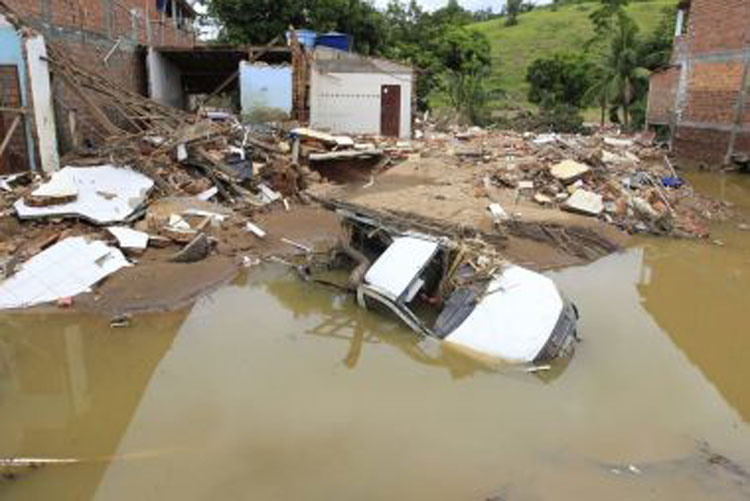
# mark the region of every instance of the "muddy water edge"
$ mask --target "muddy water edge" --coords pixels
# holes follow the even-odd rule
[[[749,499],[750,490],[750,235],[734,222],[716,226],[713,236],[717,243],[635,238],[630,249],[587,266],[570,268],[550,274],[581,310],[581,344],[571,363],[534,376],[511,369],[491,370],[425,342],[395,323],[358,309],[351,298],[330,289],[303,283],[281,266],[260,267],[182,312],[137,317],[130,329],[110,329],[106,317],[25,313],[0,316],[0,457],[71,458],[79,462],[30,468],[6,468],[0,482],[0,498],[18,500],[366,499],[505,500],[658,499],[662,500]],[[750,177],[706,175],[690,179],[702,190],[731,201],[750,220]]]

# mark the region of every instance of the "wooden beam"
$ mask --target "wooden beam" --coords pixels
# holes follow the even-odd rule
[[[21,120],[21,115],[16,116],[7,132],[5,137],[0,145],[0,158],[4,154],[5,150],[10,142],[13,135]]]
[[[26,108],[20,107],[22,108],[6,107],[0,106],[0,112],[14,113],[23,114],[28,114],[29,110]]]

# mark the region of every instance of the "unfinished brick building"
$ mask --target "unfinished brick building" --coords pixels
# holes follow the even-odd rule
[[[44,131],[40,122],[44,121],[43,103],[35,103],[32,64],[44,63],[44,44],[61,48],[65,54],[79,64],[107,77],[125,88],[143,95],[148,95],[146,61],[148,48],[165,46],[190,48],[195,45],[194,19],[196,15],[187,0],[0,0],[0,143],[7,135],[9,139],[4,154],[0,156],[0,174],[44,166]],[[96,136],[97,132],[88,117],[89,110],[81,101],[80,96],[73,95],[60,79],[51,74],[46,85],[51,89],[45,95],[52,108],[46,115],[55,115],[49,121],[55,130],[47,143],[58,143],[63,152]],[[29,27],[41,41],[41,52],[31,57]]]
[[[670,128],[673,149],[678,156],[713,163],[728,163],[734,158],[750,155],[750,105],[747,101],[750,81],[750,0],[682,0],[679,5],[674,47],[671,66],[653,74],[651,78],[647,119],[650,126],[661,126]]]

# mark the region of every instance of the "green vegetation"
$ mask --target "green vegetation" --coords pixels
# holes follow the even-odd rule
[[[317,31],[338,31],[352,34],[357,52],[378,55],[408,63],[418,69],[416,95],[419,109],[450,108],[461,122],[485,123],[493,119],[493,111],[511,111],[497,114],[494,118],[511,119],[514,112],[545,129],[558,123],[570,130],[576,129],[587,108],[599,108],[603,120],[608,111],[610,120],[637,125],[645,112],[648,71],[665,64],[671,52],[673,13],[677,0],[559,0],[543,8],[522,0],[507,0],[501,16],[488,11],[469,12],[456,0],[446,0],[445,7],[427,13],[416,0],[390,0],[386,8],[378,11],[370,0],[199,0],[207,5],[209,14],[221,22],[221,40],[240,43],[264,43],[281,34],[290,26],[311,28]]]
[[[537,8],[530,12],[520,13],[516,26],[505,26],[505,20],[501,18],[471,25],[470,28],[486,35],[491,42],[492,72],[488,79],[488,87],[490,91],[501,90],[507,95],[503,100],[497,99],[490,105],[503,108],[508,103],[519,104],[525,107],[532,107],[528,100],[529,84],[526,80],[527,70],[535,59],[549,57],[558,52],[574,52],[584,50],[586,43],[594,37],[594,28],[589,16],[600,6],[599,2],[576,4],[560,4],[554,12],[551,7],[545,8]],[[663,19],[663,9],[676,6],[677,0],[655,0],[651,1],[631,3],[625,10],[632,17],[638,26],[642,35],[649,35],[656,29]]]

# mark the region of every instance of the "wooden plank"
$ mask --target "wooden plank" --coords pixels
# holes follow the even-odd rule
[[[23,114],[28,114],[30,111],[26,108],[22,108],[6,107],[0,106],[0,112],[14,113]]]
[[[0,158],[3,155],[7,147],[10,142],[15,131],[21,121],[21,115],[16,116],[7,132],[5,137],[0,145]]]

